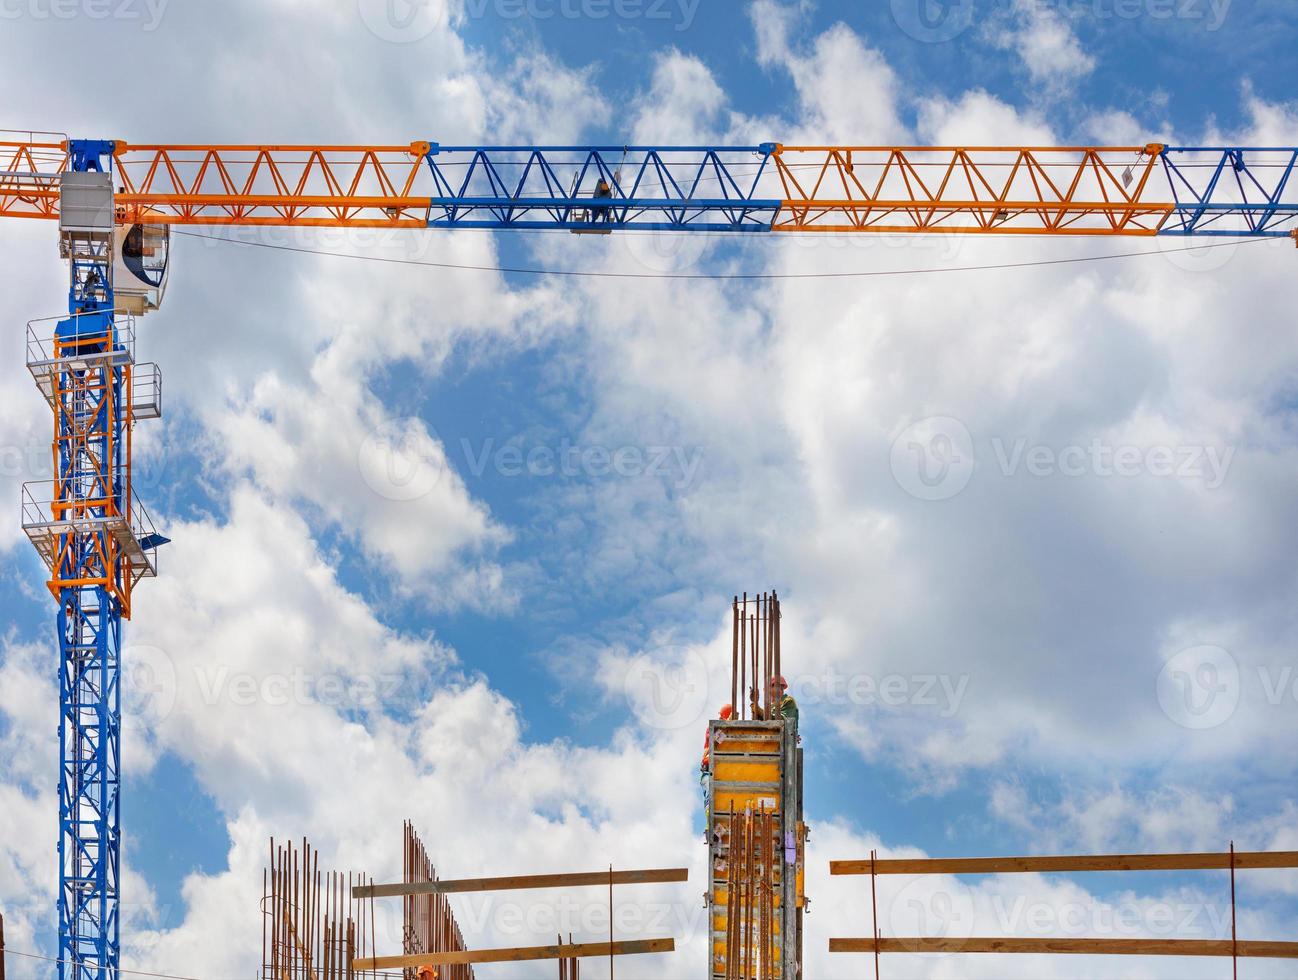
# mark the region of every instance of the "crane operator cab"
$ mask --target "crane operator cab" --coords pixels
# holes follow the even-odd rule
[[[140,315],[160,308],[167,284],[170,228],[164,224],[135,223],[116,226],[113,279],[114,301],[118,308],[134,315]]]

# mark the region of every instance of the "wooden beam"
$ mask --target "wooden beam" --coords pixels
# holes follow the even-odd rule
[[[353,960],[354,970],[373,970],[413,968],[425,965],[431,966],[548,960],[582,957],[596,957],[670,952],[675,950],[674,940],[669,938],[608,943],[565,944],[534,947],[520,947],[486,950],[451,951],[425,954],[373,957]]]
[[[948,874],[1067,873],[1071,872],[1229,870],[1232,856],[1227,852],[1144,855],[1090,855],[1022,857],[891,859],[877,861],[873,867],[877,874],[903,875]],[[1234,855],[1234,867],[1239,870],[1256,869],[1298,868],[1298,851],[1238,852]],[[831,875],[867,875],[871,873],[871,861],[831,861]]]
[[[500,877],[356,886],[351,890],[354,898],[375,898],[425,894],[439,894],[606,885],[610,884],[610,874],[607,870],[599,872]],[[688,869],[660,869],[650,870],[616,871],[612,873],[612,884],[633,884],[684,882],[688,880]]]
[[[1237,944],[1228,939],[1201,940],[1052,938],[1003,938],[999,939],[950,937],[946,938],[883,938],[878,941],[878,952],[883,953],[955,953],[1154,955],[1207,957],[1298,958],[1298,942],[1240,940]],[[839,939],[829,940],[830,953],[874,953],[875,942],[867,938]]]

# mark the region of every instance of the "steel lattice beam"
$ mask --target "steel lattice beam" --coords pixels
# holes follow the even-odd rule
[[[136,144],[108,143],[120,185],[118,220],[195,225],[428,228],[605,232],[613,230],[910,234],[1049,235],[1219,235],[1283,238],[1298,231],[1298,187],[1292,179],[1298,148],[1270,147],[1018,147],[786,146],[772,142],[743,146],[444,146],[422,140],[396,146]],[[69,166],[70,152],[63,143],[0,143],[0,216],[55,218],[58,213],[57,175]]]

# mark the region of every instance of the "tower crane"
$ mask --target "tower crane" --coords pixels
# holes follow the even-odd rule
[[[0,143],[0,217],[58,220],[60,251],[70,270],[68,315],[28,325],[27,365],[53,413],[53,480],[23,486],[22,525],[49,571],[47,586],[56,603],[60,687],[58,957],[63,980],[111,980],[119,969],[121,630],[136,583],[157,574],[158,551],[167,543],[132,490],[131,439],[135,423],[161,415],[161,373],[156,365],[136,360],[134,321],[162,303],[169,273],[170,229],[174,225],[558,230],[599,235],[637,231],[773,234],[801,233],[1097,236],[1298,237],[1298,147],[1129,147],[1010,147],[797,146],[768,142],[747,146],[467,146],[418,141],[393,146],[133,144],[115,140],[35,138]]]

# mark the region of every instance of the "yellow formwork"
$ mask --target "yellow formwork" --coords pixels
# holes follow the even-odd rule
[[[771,838],[758,846],[758,852],[768,856],[772,889],[767,926],[771,945],[765,960],[770,965],[762,980],[781,977],[785,859],[785,828],[800,827],[800,812],[789,821],[783,811],[785,788],[785,730],[783,721],[732,721],[712,723],[710,739],[709,812],[708,828],[711,868],[709,897],[712,934],[712,976],[717,980],[727,980],[727,940],[732,902],[728,885],[731,814],[768,815]],[[741,910],[754,929],[749,948],[760,943],[758,925],[763,909],[755,902],[753,908]],[[801,847],[797,848],[796,878],[801,882]],[[743,970],[733,974],[742,977]]]

